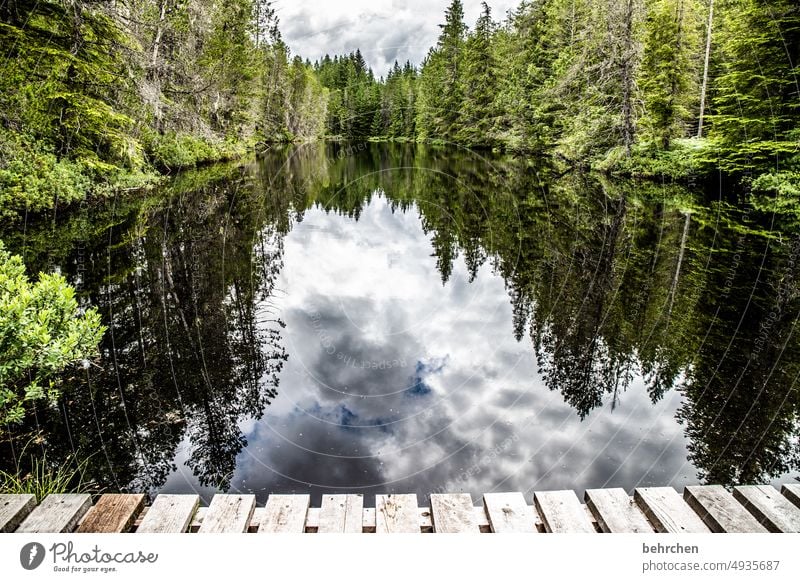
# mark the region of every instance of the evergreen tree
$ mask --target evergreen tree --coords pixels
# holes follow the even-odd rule
[[[565,37],[553,28],[559,21],[549,15],[554,3],[549,0],[538,2],[522,2],[516,10],[510,13],[508,23],[496,34],[494,46],[498,70],[496,75],[497,87],[494,106],[496,112],[495,133],[499,141],[512,149],[542,149],[550,146],[553,138],[552,133],[556,120],[550,111],[560,108],[558,102],[549,98],[546,82],[552,75],[553,64],[557,57],[558,41]]]
[[[695,116],[698,93],[699,68],[702,43],[701,27],[703,10],[696,0],[655,0],[649,3],[643,62],[639,84],[644,95],[645,113],[643,124],[646,137],[667,150],[674,138],[686,136],[689,121]]]
[[[436,47],[430,51],[422,67],[420,75],[420,97],[418,105],[419,116],[417,122],[422,136],[439,139],[454,140],[459,129],[460,113],[463,102],[461,72],[466,27],[463,20],[463,6],[461,0],[453,0],[445,13],[445,24],[440,25],[441,31]]]
[[[491,45],[493,37],[494,27],[489,6],[483,1],[481,15],[477,21],[474,32],[470,34],[465,44],[462,84],[463,102],[461,108],[462,116],[457,137],[458,141],[467,145],[490,145],[494,142],[491,136],[494,125],[494,100],[497,88],[496,79],[496,65]]]
[[[719,167],[729,171],[740,171],[797,158],[797,145],[800,138],[800,99],[795,68],[800,50],[800,6],[792,0],[765,2],[758,0],[727,0],[718,4],[714,14],[719,16],[716,37],[718,74],[714,83],[715,91],[711,103],[709,138],[715,142]]]

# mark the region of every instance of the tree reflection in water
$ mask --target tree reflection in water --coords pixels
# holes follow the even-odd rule
[[[312,144],[273,152],[244,169],[213,169],[183,176],[154,196],[114,200],[27,230],[3,235],[11,248],[23,252],[31,271],[57,265],[79,289],[85,302],[98,306],[108,327],[98,365],[72,373],[58,410],[38,410],[25,427],[14,429],[19,438],[38,428],[52,459],[76,450],[93,452],[89,473],[101,486],[122,490],[160,490],[175,471],[180,451],[200,486],[227,491],[247,440],[243,426],[260,420],[277,394],[287,354],[278,299],[286,236],[313,210],[357,220],[376,196],[384,197],[394,213],[416,213],[430,241],[441,285],[449,285],[456,260],[463,260],[471,282],[485,263],[503,279],[512,307],[511,333],[520,341],[529,334],[541,382],[564,399],[582,421],[609,400],[612,407],[638,377],[642,379],[653,404],[675,389],[684,397],[676,417],[683,425],[689,457],[701,480],[726,484],[763,481],[800,469],[798,372],[798,231],[789,216],[757,210],[754,200],[710,199],[679,187],[558,173],[536,160],[484,157],[466,151],[416,146],[376,145],[346,155],[340,146]],[[359,471],[372,477],[382,472],[373,462],[359,461]]]

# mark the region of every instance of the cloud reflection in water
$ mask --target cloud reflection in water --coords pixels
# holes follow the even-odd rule
[[[416,492],[422,499],[434,491],[466,491],[476,496],[489,491],[626,486],[633,484],[681,485],[695,473],[686,460],[685,438],[674,416],[682,398],[674,391],[654,405],[637,377],[612,412],[610,399],[582,422],[558,392],[548,390],[538,373],[529,339],[513,340],[511,307],[503,280],[485,263],[471,283],[463,260],[457,260],[448,283],[442,285],[432,247],[415,210],[394,211],[382,196],[375,195],[356,220],[317,208],[310,210],[285,240],[285,266],[277,287],[285,291],[278,299],[289,359],[280,377],[281,392],[262,418],[244,427],[249,445],[240,455],[232,487],[257,491],[262,499],[270,492],[311,491],[316,499],[323,491]]]

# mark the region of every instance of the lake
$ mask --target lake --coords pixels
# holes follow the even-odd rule
[[[274,150],[244,167],[217,166],[182,174],[152,193],[124,194],[25,224],[1,234],[11,251],[22,254],[31,272],[59,269],[77,289],[84,306],[97,306],[107,327],[99,359],[63,377],[65,395],[57,407],[39,407],[1,457],[8,465],[34,430],[51,460],[89,456],[87,478],[108,490],[160,492],[253,492],[262,503],[269,493],[311,493],[314,504],[327,492],[363,492],[370,506],[375,492],[462,492],[521,491],[715,483],[787,482],[800,470],[800,345],[795,328],[800,311],[798,213],[772,207],[771,202],[734,195],[718,184],[679,186],[559,172],[542,161],[445,148],[390,144],[310,144]]]

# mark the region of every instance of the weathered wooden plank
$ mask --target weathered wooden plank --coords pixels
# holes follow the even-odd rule
[[[432,494],[430,498],[433,529],[435,533],[481,533],[476,518],[472,500],[470,494]]]
[[[32,511],[36,505],[36,499],[34,495],[30,494],[0,494],[0,533],[8,533],[13,532]]]
[[[736,486],[733,492],[733,496],[764,526],[771,532],[780,533],[800,533],[800,509],[779,493],[774,487],[768,485]]]
[[[575,493],[569,489],[562,491],[534,492],[534,504],[541,517],[547,532],[552,533],[596,533],[594,527]]]
[[[794,504],[800,508],[800,484],[784,484],[781,489],[781,493]]]
[[[587,505],[597,521],[602,531],[606,533],[653,533],[654,529],[624,490],[620,488],[612,488],[608,489],[591,489],[586,491],[585,496]]]
[[[80,520],[92,505],[91,496],[87,494],[54,494],[46,497],[39,506],[34,509],[22,523],[16,531],[22,533],[71,533]]]
[[[392,494],[384,495],[376,494],[375,525],[377,533],[420,533],[419,511],[416,494]]]
[[[144,507],[145,499],[144,494],[104,494],[88,512],[77,529],[77,533],[120,533],[128,530]]]
[[[306,494],[292,495],[279,495],[275,494],[269,496],[265,509],[264,519],[259,526],[258,533],[303,533],[305,529],[305,524],[307,513],[310,503],[310,496]]]
[[[324,495],[322,499],[319,517],[318,533],[361,533],[363,526],[363,494],[341,494],[339,495]]]
[[[677,492],[672,487],[646,487],[644,488],[636,488],[634,492],[634,500],[652,524],[658,533],[709,533],[710,531],[694,510],[690,508]]]
[[[709,528],[712,532],[719,533],[723,532],[730,533],[759,533],[768,531],[759,522],[720,485],[711,485],[707,486],[687,486],[684,491],[684,497],[687,502]]]
[[[527,505],[521,492],[513,492],[511,493],[490,493],[483,496],[485,511],[488,516],[489,524],[493,533],[538,533],[535,522],[535,515],[532,507]]]
[[[243,533],[247,530],[255,508],[256,500],[254,495],[216,494],[212,500],[200,526],[199,533]]]
[[[156,498],[137,529],[137,533],[183,533],[187,531],[199,505],[200,499],[199,495],[188,494],[184,495],[160,494]]]

